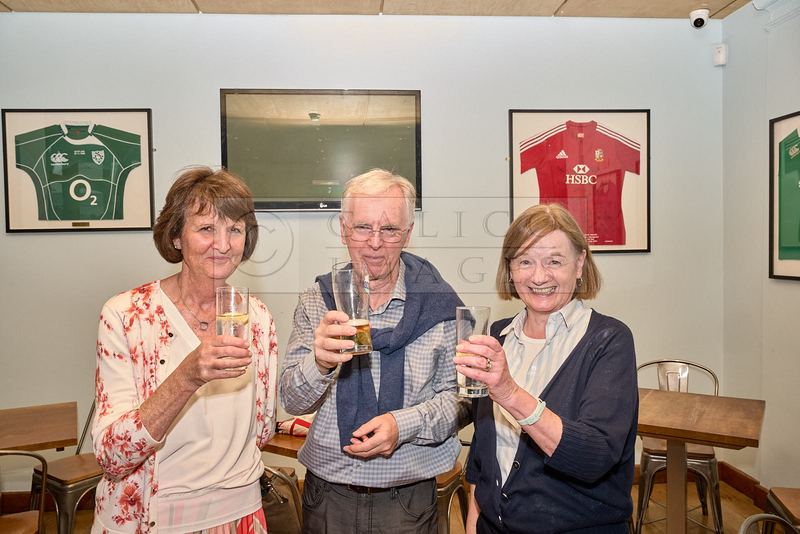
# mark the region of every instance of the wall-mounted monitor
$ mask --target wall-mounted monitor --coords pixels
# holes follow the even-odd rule
[[[222,165],[245,180],[254,195],[256,211],[334,211],[340,209],[341,194],[348,180],[373,168],[383,168],[403,176],[416,185],[417,193],[416,207],[421,210],[421,147],[420,90],[286,90],[264,89],[221,89],[221,129]]]

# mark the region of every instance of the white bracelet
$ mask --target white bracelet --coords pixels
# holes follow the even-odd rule
[[[547,404],[541,399],[537,398],[538,404],[536,408],[532,414],[526,418],[522,420],[516,420],[522,426],[531,425],[537,422],[540,418]]]

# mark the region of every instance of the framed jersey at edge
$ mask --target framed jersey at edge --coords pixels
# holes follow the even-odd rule
[[[579,223],[594,253],[650,252],[649,127],[650,110],[509,110],[510,168],[510,206],[511,220],[532,205],[558,203],[566,207]]]
[[[769,277],[779,279],[800,280],[800,111],[769,120],[769,152],[770,156],[769,171],[769,221],[770,254],[769,259]]]
[[[2,110],[2,120],[6,221],[6,232],[90,231],[111,230],[148,230],[152,228],[154,217],[151,109],[134,109]]]

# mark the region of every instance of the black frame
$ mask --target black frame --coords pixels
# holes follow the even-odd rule
[[[539,197],[518,192],[522,187],[515,189],[515,180],[521,180],[520,140],[546,139],[569,121],[582,123],[594,121],[614,134],[625,141],[639,146],[639,176],[643,178],[642,184],[635,184],[632,196],[627,194],[630,182],[624,182],[618,192],[620,217],[626,216],[625,243],[604,245],[589,242],[592,253],[649,253],[651,249],[650,206],[650,109],[592,110],[541,110],[509,109],[509,151],[510,221],[514,220],[515,202],[522,209],[533,204],[527,201]],[[634,203],[634,209],[624,210],[625,198]],[[604,151],[596,151],[595,161],[602,161]],[[632,244],[628,238],[631,234],[637,237]],[[538,193],[538,184],[533,188]],[[515,118],[518,124],[515,130]]]
[[[2,137],[4,164],[5,220],[7,233],[28,232],[74,232],[151,230],[154,223],[154,207],[152,119],[152,110],[144,108],[106,109],[2,109]],[[125,199],[135,198],[133,202],[124,202],[125,209],[123,218],[102,220],[88,219],[35,219],[27,214],[32,211],[40,213],[42,208],[36,208],[38,201],[24,193],[31,178],[25,171],[17,168],[15,137],[19,135],[64,123],[88,123],[122,130],[127,133],[138,135],[140,139],[139,163],[125,177]],[[90,195],[91,189],[88,179],[82,179],[86,189],[84,199]],[[105,158],[103,154],[95,163],[101,165]],[[135,195],[146,197],[145,205]],[[73,194],[74,182],[69,191]]]
[[[778,145],[784,139],[788,132],[800,131],[800,111],[792,113],[769,120],[769,279],[800,280],[800,259],[780,259],[776,228],[781,224],[780,213],[776,206],[777,195],[779,190],[777,186],[780,180],[779,171],[779,160]],[[800,158],[800,152],[795,152],[798,158]],[[800,205],[796,208],[800,213]]]
[[[250,173],[243,173],[234,168],[229,168],[228,123],[226,97],[232,95],[305,95],[312,98],[317,97],[323,98],[327,96],[414,96],[416,111],[414,135],[415,165],[415,176],[404,176],[416,186],[416,209],[420,210],[422,206],[421,103],[421,92],[417,90],[357,90],[321,89],[220,89],[221,131],[221,160],[222,166],[239,175],[252,189],[264,178]],[[254,190],[254,202],[256,211],[339,211],[341,207],[341,197],[314,197],[307,200],[263,200]],[[364,168],[359,172],[366,172],[370,168]],[[386,165],[387,170],[393,170],[390,165]]]

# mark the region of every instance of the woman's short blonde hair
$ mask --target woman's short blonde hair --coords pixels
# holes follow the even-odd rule
[[[495,288],[501,300],[511,300],[519,296],[511,280],[510,261],[523,253],[542,238],[554,231],[559,230],[565,233],[577,254],[587,251],[581,275],[581,284],[576,287],[573,297],[582,300],[595,298],[599,292],[602,282],[602,278],[593,258],[586,238],[573,216],[559,203],[535,205],[527,209],[514,220],[507,231],[504,240],[495,283]],[[531,237],[535,237],[526,249],[521,249]]]
[[[414,213],[416,202],[416,187],[404,177],[383,169],[375,168],[348,181],[345,186],[342,197],[341,213],[348,221],[348,215],[352,213],[350,202],[352,196],[357,195],[379,196],[388,192],[393,188],[399,189],[406,201],[406,227],[410,226],[414,221]]]
[[[258,236],[258,225],[255,215],[252,194],[248,186],[237,176],[224,169],[215,170],[206,166],[192,166],[183,169],[167,194],[166,201],[153,227],[153,236],[157,250],[165,260],[171,263],[180,263],[183,259],[181,251],[175,248],[173,241],[181,235],[187,216],[212,210],[218,215],[234,221],[242,220],[245,224],[245,243],[242,261],[249,259],[256,247]]]

